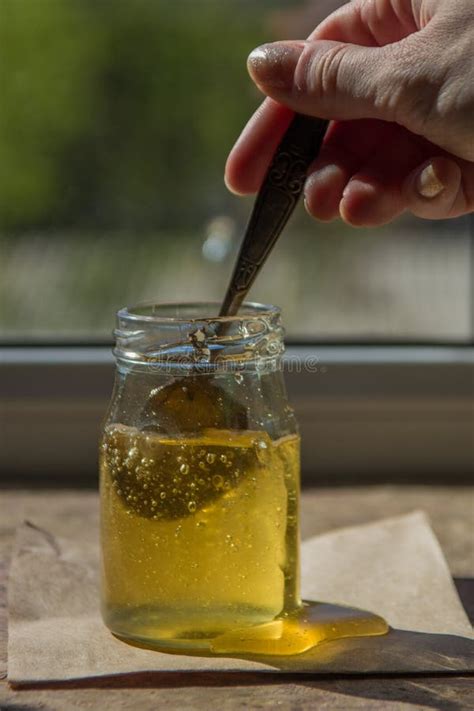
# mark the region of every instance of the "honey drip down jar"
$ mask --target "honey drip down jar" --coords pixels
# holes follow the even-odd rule
[[[105,623],[114,634],[128,641],[165,650],[211,650],[213,640],[232,631],[251,628],[295,612],[301,605],[299,594],[299,438],[294,413],[288,405],[282,373],[283,333],[278,308],[246,303],[237,317],[212,318],[218,311],[218,304],[143,305],[118,312],[116,332],[116,381],[100,444],[101,529],[102,549],[102,610]]]

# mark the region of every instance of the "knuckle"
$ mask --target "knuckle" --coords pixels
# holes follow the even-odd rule
[[[474,143],[472,139],[472,118],[474,110],[474,92],[472,82],[466,81],[466,58],[468,54],[462,41],[448,45],[437,36],[439,31],[433,30],[426,34],[423,41],[412,36],[385,50],[390,55],[384,64],[391,69],[389,77],[381,65],[381,79],[377,83],[376,106],[388,117],[411,131],[468,160],[474,159]],[[433,44],[439,49],[433,53]],[[450,126],[454,127],[452,131],[446,129]]]
[[[311,51],[303,54],[301,71],[297,87],[299,91],[310,94],[316,98],[331,95],[335,92],[341,89],[341,72],[343,64],[346,63],[347,45],[336,43],[328,42],[326,47],[315,51]]]
[[[430,118],[443,82],[442,72],[435,59],[419,45],[414,45],[410,37],[406,41],[402,41],[395,47],[387,47],[385,51],[388,56],[382,58],[381,65],[389,67],[390,75],[386,76],[385,69],[381,69],[383,75],[377,83],[377,90],[375,100],[377,107],[382,110],[394,121],[417,133],[422,134]]]
[[[399,122],[406,116],[411,86],[414,79],[413,64],[409,56],[409,49],[401,43],[394,57],[394,50],[383,48],[380,62],[382,74],[384,70],[384,64],[388,69],[390,75],[379,79],[376,83],[376,91],[374,99],[376,107],[382,111],[392,120]]]

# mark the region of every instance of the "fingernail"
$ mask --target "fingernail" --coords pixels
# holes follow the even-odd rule
[[[305,46],[304,42],[277,42],[263,45],[253,50],[249,56],[247,64],[250,75],[256,83],[286,91],[291,89],[293,85],[296,66]]]
[[[431,162],[418,174],[416,181],[416,189],[421,196],[428,199],[432,199],[438,196],[445,188],[445,187],[438,177]]]
[[[224,174],[224,184],[228,191],[235,195],[240,196],[244,195],[244,193],[242,193],[236,190],[230,183],[228,178],[226,174]]]

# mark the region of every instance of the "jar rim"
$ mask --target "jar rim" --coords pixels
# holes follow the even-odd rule
[[[237,315],[228,317],[212,316],[208,314],[219,313],[220,302],[195,302],[158,304],[154,302],[145,302],[118,310],[114,333],[116,341],[114,352],[118,362],[153,364],[160,367],[196,370],[198,366],[206,371],[217,370],[222,367],[223,361],[249,365],[276,361],[283,351],[283,330],[280,320],[280,311],[279,307],[249,302],[243,304]]]
[[[244,317],[248,319],[266,317],[277,317],[281,314],[281,310],[278,306],[252,302],[244,302],[236,315],[230,316],[218,316],[221,306],[220,302],[207,301],[171,302],[157,303],[153,301],[144,301],[131,306],[126,306],[118,310],[117,317],[128,321],[137,322],[172,324],[202,322],[207,320],[224,324],[239,321]]]

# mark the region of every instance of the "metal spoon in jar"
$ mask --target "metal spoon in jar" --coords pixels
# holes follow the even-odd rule
[[[256,199],[230,283],[220,311],[220,317],[235,315],[292,213],[303,190],[308,168],[319,153],[328,124],[326,120],[296,114],[276,150]],[[221,408],[220,417],[217,409],[221,390],[204,379],[197,377],[193,379],[187,377],[185,387],[181,377],[153,391],[143,415],[150,415],[150,425],[159,420],[162,430],[180,431],[181,427],[186,431],[197,428],[234,426],[235,430],[245,428],[241,408]],[[229,410],[233,411],[239,419],[234,422],[222,422],[222,411],[228,416]],[[224,323],[219,325],[218,336],[224,335],[228,326]],[[192,341],[197,350],[208,345],[203,341]]]
[[[303,115],[296,114],[277,148],[257,196],[231,280],[220,313],[220,317],[235,315],[238,311],[250,288],[296,206],[303,189],[308,169],[318,154],[328,125],[328,121]]]
[[[328,125],[328,121],[296,114],[284,135],[274,155],[256,199],[230,283],[220,311],[220,317],[236,315],[249,290],[292,213],[302,192],[308,169],[318,154]],[[196,376],[179,377],[151,392],[141,417],[140,428],[164,437],[176,437],[177,433],[183,436],[208,429],[221,430],[248,430],[246,410],[209,379]],[[155,476],[151,478],[149,484],[150,494],[163,492],[167,495],[160,508],[162,518],[173,518],[188,515],[177,498],[172,496],[172,485],[158,468]],[[198,509],[220,495],[208,487],[193,493]],[[150,518],[154,513],[147,505],[137,509],[136,513]],[[133,489],[133,480],[117,482],[122,490]],[[236,485],[228,471],[218,472],[232,486]],[[219,327],[219,336],[225,335],[226,327],[225,323]]]

